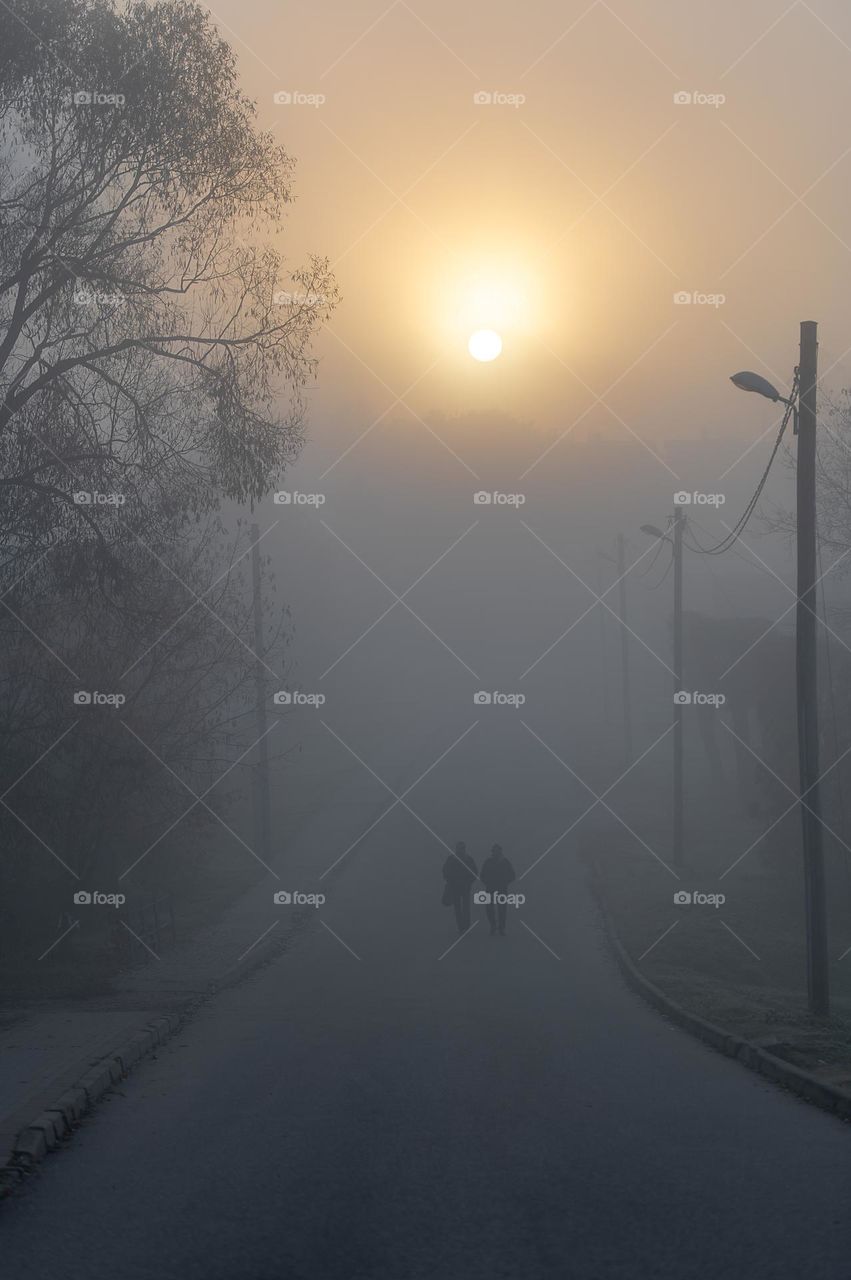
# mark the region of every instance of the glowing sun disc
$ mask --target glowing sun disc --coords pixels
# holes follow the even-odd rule
[[[502,339],[496,331],[488,329],[482,329],[474,332],[470,337],[468,343],[468,349],[471,356],[479,362],[488,362],[494,360],[501,354],[503,347]]]

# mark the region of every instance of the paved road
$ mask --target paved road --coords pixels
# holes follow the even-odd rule
[[[842,1124],[777,1090],[669,1025],[623,987],[598,931],[580,868],[565,850],[524,882],[530,900],[510,919],[508,936],[491,938],[482,922],[445,956],[454,934],[435,881],[442,852],[429,833],[397,808],[356,851],[322,917],[291,953],[219,997],[91,1118],[69,1148],[48,1161],[29,1190],[2,1210],[3,1276],[78,1280],[275,1280],[476,1280],[480,1277],[650,1278],[728,1277],[833,1279],[849,1275],[851,1138]]]

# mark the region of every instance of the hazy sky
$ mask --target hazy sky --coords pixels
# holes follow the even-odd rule
[[[829,380],[851,382],[851,301],[842,283],[851,257],[851,136],[851,9],[839,0],[685,4],[672,0],[512,4],[415,0],[268,4],[265,0],[220,0],[213,12],[239,53],[246,89],[259,103],[260,118],[298,159],[297,197],[284,235],[294,260],[315,249],[334,260],[344,300],[322,341],[323,375],[314,403],[323,417],[347,416],[338,439],[343,447],[399,396],[418,414],[500,406],[535,421],[549,439],[581,417],[577,430],[633,431],[649,442],[697,431],[751,441],[770,424],[764,409],[732,393],[726,375],[749,366],[785,382],[795,361],[799,319],[820,320],[824,368],[845,355]],[[499,328],[506,350],[494,364],[476,364],[465,351],[471,328]],[[676,291],[725,296],[723,304],[675,305]],[[325,96],[325,102],[273,103],[274,92]],[[727,101],[676,103],[674,94],[724,95]],[[525,101],[474,102],[476,94],[525,96]]]
[[[294,264],[312,250],[332,258],[344,300],[319,341],[320,379],[311,396],[310,439],[293,479],[329,495],[319,514],[264,505],[261,517],[298,622],[300,673],[317,679],[393,600],[374,575],[402,591],[465,536],[415,591],[429,623],[483,679],[514,680],[590,602],[587,591],[514,519],[512,541],[497,542],[503,513],[472,507],[473,490],[495,487],[528,495],[523,518],[589,582],[611,583],[614,533],[626,531],[629,564],[647,547],[639,523],[663,524],[679,488],[722,491],[727,507],[693,514],[711,543],[737,518],[764,467],[780,415],[769,402],[734,391],[728,375],[752,367],[786,388],[796,362],[799,320],[818,319],[826,384],[851,387],[851,300],[844,284],[851,258],[851,9],[838,1],[684,4],[669,0],[583,0],[515,5],[416,0],[268,4],[268,0],[219,0],[214,13],[239,55],[246,91],[259,102],[259,118],[297,159],[296,194],[281,240]],[[687,607],[779,618],[790,593],[747,548],[723,559],[689,558]],[[330,685],[387,680],[398,627],[412,629],[440,670],[473,679],[420,625],[398,609],[322,679]],[[648,593],[635,574],[630,580],[637,630],[661,653],[668,644],[669,585]],[[566,667],[585,672],[601,644],[596,613],[560,648],[527,677],[532,683]],[[468,333],[481,326],[500,330],[505,351],[494,363],[477,363],[467,354]],[[767,538],[756,552],[789,579],[788,546]],[[778,463],[765,496],[768,505],[789,502],[789,470]],[[624,445],[601,453],[580,442],[599,433]],[[668,674],[636,643],[636,658],[664,682]],[[399,687],[411,674],[403,655]],[[677,304],[680,291],[703,300]]]

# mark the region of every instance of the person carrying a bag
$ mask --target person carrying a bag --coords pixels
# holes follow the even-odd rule
[[[443,875],[445,883],[442,901],[444,906],[453,905],[459,935],[463,935],[470,927],[471,909],[471,888],[478,875],[475,862],[471,856],[467,854],[465,842],[459,840],[455,847],[455,852],[447,857],[443,865]]]

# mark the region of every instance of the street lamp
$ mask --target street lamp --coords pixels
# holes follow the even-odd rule
[[[816,450],[818,356],[817,325],[811,320],[800,324],[800,357],[791,399],[784,398],[767,380],[752,372],[739,372],[730,379],[739,388],[785,404],[795,415],[794,431],[798,438],[796,477],[797,504],[796,679],[800,800],[805,888],[808,993],[810,1012],[820,1016],[829,1014],[829,981],[826,904],[820,796],[816,622],[817,621]]]
[[[738,389],[760,395],[776,403],[780,402],[787,406],[792,408],[794,416],[793,430],[794,434],[798,435],[798,397],[788,398],[784,397],[767,379],[752,371],[741,371],[731,376],[730,380]]]

